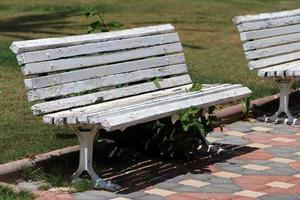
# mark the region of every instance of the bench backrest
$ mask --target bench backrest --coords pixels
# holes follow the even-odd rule
[[[286,63],[300,59],[300,9],[294,10],[271,13],[266,13],[255,15],[238,16],[233,19],[234,23],[236,24],[239,31],[246,57],[249,61],[248,65],[251,70],[264,68],[284,63]]]
[[[32,106],[33,114],[38,115],[99,103],[106,101],[183,85],[191,83],[191,79],[187,74],[187,68],[179,37],[171,24],[140,28],[136,28],[118,31],[63,37],[13,42],[10,48],[17,56],[18,63],[22,66],[22,72],[26,77],[24,82],[27,90],[27,94],[29,102],[36,101],[38,102]]]

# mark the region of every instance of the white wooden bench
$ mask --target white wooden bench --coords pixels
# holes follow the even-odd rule
[[[300,9],[295,10],[285,11],[279,12],[258,14],[256,15],[236,16],[233,20],[239,31],[246,57],[249,61],[248,65],[251,70],[257,70],[260,77],[268,79],[272,79],[276,82],[280,89],[280,103],[278,111],[270,117],[266,117],[264,120],[268,122],[282,122],[290,124],[300,124],[300,121],[294,117],[292,115],[289,111],[289,88],[293,81],[298,80],[300,76]]]
[[[123,130],[127,127],[172,115],[183,109],[193,106],[204,108],[227,101],[232,101],[250,96],[251,91],[239,84],[221,84],[207,85],[199,92],[188,92],[192,82],[188,73],[179,37],[171,24],[162,25],[111,32],[64,37],[13,42],[10,48],[16,54],[23,73],[26,77],[25,82],[29,101],[37,103],[31,107],[34,115],[43,115],[43,121],[48,124],[69,126],[74,129],[80,141],[80,162],[78,170],[74,173],[73,178],[77,177],[84,171],[88,172],[91,177],[94,188],[113,190],[118,186],[100,179],[94,171],[92,165],[92,155],[94,138],[100,128],[108,131]],[[162,78],[158,81],[152,81],[157,78]]]

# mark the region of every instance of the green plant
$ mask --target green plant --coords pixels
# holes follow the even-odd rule
[[[193,83],[191,89],[190,87],[189,92],[191,92],[198,91],[202,89],[202,84],[198,83]]]
[[[3,186],[0,186],[0,199],[3,200],[32,200],[34,199],[34,195],[26,191],[14,192],[11,188]]]
[[[107,32],[111,30],[112,29],[117,29],[122,27],[123,25],[117,21],[115,21],[105,22],[104,17],[104,13],[102,13],[99,11],[93,8],[89,8],[87,12],[85,13],[86,17],[90,18],[94,18],[95,20],[88,25],[88,28],[87,33],[92,33],[94,32],[99,28],[101,32]]]
[[[78,179],[71,182],[71,187],[73,188],[74,192],[81,192],[92,189],[91,186],[91,184],[89,180],[85,179]]]

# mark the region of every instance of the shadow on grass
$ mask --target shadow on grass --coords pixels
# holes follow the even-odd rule
[[[22,39],[33,39],[30,35],[22,34],[22,37],[17,33],[37,33],[41,34],[58,35],[71,35],[74,33],[61,32],[57,30],[68,26],[72,27],[75,25],[71,22],[64,19],[75,16],[82,15],[82,13],[78,11],[69,11],[67,12],[61,12],[46,14],[31,15],[25,16],[21,16],[0,20],[0,35],[6,36],[10,36]],[[50,30],[44,30],[48,28]]]

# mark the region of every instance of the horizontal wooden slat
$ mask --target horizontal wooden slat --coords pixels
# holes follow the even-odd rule
[[[124,113],[132,112],[143,109],[147,107],[151,107],[164,104],[168,104],[174,102],[180,101],[197,97],[198,98],[202,96],[208,95],[212,93],[220,92],[231,89],[236,88],[243,87],[240,85],[224,84],[209,88],[203,88],[203,90],[194,92],[190,92],[186,89],[184,89],[180,92],[173,93],[169,95],[161,96],[147,99],[143,101],[137,102],[134,104],[129,104],[124,106],[118,107],[114,107],[111,109],[103,110],[96,112],[96,109],[91,112],[84,114],[80,114],[74,117],[72,116],[67,116],[64,122],[68,124],[85,123],[96,123],[92,120],[96,117],[98,120],[102,117],[102,122],[105,118],[112,117],[117,115],[121,115]],[[58,119],[54,119],[54,122],[60,122],[56,120]],[[100,122],[95,122],[98,123]]]
[[[25,85],[27,89],[36,89],[56,85],[83,80],[94,78],[97,78],[110,75],[129,72],[134,71],[147,69],[151,68],[177,64],[186,62],[183,53],[178,54],[170,55],[167,56],[157,57],[145,59],[134,61],[125,62],[121,63],[89,68],[68,72],[56,74],[40,77],[29,79],[25,79]]]
[[[187,109],[191,106],[196,106],[200,108],[204,108],[210,106],[225,102],[226,101],[230,101],[239,99],[247,97],[251,93],[248,88],[237,88],[239,89],[234,89],[223,92],[214,93],[200,97],[195,96],[192,98],[187,98],[179,101],[175,101],[170,103],[168,102],[161,105],[151,106],[136,110],[137,111],[123,113],[122,115],[117,115],[107,118],[103,122],[100,118],[101,124],[106,131],[123,130],[128,127],[131,126],[149,121],[153,121],[154,120],[172,115],[183,109]],[[97,115],[93,118],[89,118],[90,123],[98,123]]]
[[[165,24],[163,25],[153,26],[138,28],[129,29],[125,30],[108,32],[102,33],[88,34],[75,36],[71,36],[58,38],[52,38],[40,39],[24,41],[13,42],[10,48],[14,53],[19,54],[19,53],[35,51],[63,47],[82,44],[93,43],[112,40],[129,38],[143,36],[158,34],[173,32],[175,28],[169,24]]]
[[[300,50],[300,42],[295,42],[297,43],[294,43],[278,46],[262,49],[260,49],[253,51],[249,51],[245,52],[246,58],[250,60],[255,59],[272,56],[281,54],[288,53]]]
[[[293,25],[281,27],[267,29],[261,30],[257,30],[248,32],[244,32],[240,34],[241,36],[241,40],[244,41],[252,40],[274,36],[284,35],[294,33],[299,33],[300,31],[300,24],[296,24],[298,25]]]
[[[71,97],[37,104],[31,107],[32,110],[35,115],[40,115],[52,112],[57,111],[68,109],[81,106],[84,106],[101,102],[130,96],[154,91],[182,85],[190,84],[191,82],[189,75],[184,75],[175,77],[163,79],[159,82],[159,87],[153,82],[148,82],[134,85],[125,87],[112,89],[107,91],[103,91],[84,95]],[[96,101],[100,99],[99,102]]]
[[[94,56],[86,56],[71,58],[40,62],[36,63],[30,63],[25,65],[22,70],[25,75],[36,74],[66,70],[74,69],[92,66],[113,63],[130,60],[148,57],[153,56],[161,55],[178,52],[182,51],[182,47],[180,42],[175,43],[157,46],[141,48],[111,53],[107,53],[102,55]]]
[[[27,52],[22,54],[17,55],[17,59],[20,65],[28,63],[44,61],[57,59],[67,57],[72,57],[80,55],[94,54],[97,53],[113,51],[130,49],[149,46],[160,45],[164,44],[177,42],[179,41],[179,37],[177,33],[168,33],[170,34],[165,34],[150,36],[141,37],[133,38],[118,40],[104,42],[92,43],[74,46],[65,47],[38,51],[31,52]]]
[[[286,70],[290,70],[299,66],[300,66],[300,61],[295,61],[293,62],[287,63],[270,67],[258,70],[258,76],[263,77],[270,77],[281,76],[285,76],[285,72]]]
[[[237,27],[240,33],[241,32],[250,31],[255,30],[272,28],[284,26],[298,24],[300,23],[300,14],[299,16],[285,17],[284,18],[272,19],[262,21],[245,23],[239,24]]]
[[[268,47],[272,46],[279,45],[291,42],[296,42],[300,41],[300,33],[295,33],[293,34],[292,34],[280,36],[269,38],[262,39],[249,42],[245,43],[243,46],[245,51],[259,49]]]
[[[39,100],[48,98],[61,96],[69,94],[82,92],[85,91],[103,87],[111,86],[145,80],[157,77],[161,77],[165,76],[170,75],[182,74],[187,72],[187,68],[185,64],[174,65],[170,66],[151,69],[143,70],[127,73],[122,74],[118,74],[97,78],[86,80],[75,82],[68,83],[60,85],[28,91],[27,95],[29,101]]]
[[[300,59],[300,52],[295,52],[293,53],[292,53],[281,55],[276,56],[268,58],[260,59],[261,60],[250,61],[248,65],[251,70],[256,69],[263,68],[268,66],[275,65],[283,63]]]
[[[285,11],[269,13],[264,13],[253,15],[237,16],[233,18],[233,22],[237,25],[243,23],[251,22],[256,21],[261,21],[271,19],[284,18],[282,17],[295,16],[300,15],[300,9],[297,9],[293,10]]]
[[[77,116],[83,117],[84,115],[86,120],[86,117],[94,113],[102,113],[108,112],[112,114],[115,111],[122,109],[134,107],[138,104],[145,104],[145,102],[150,102],[153,98],[156,101],[163,96],[167,96],[168,99],[170,94],[177,94],[188,93],[188,90],[185,88],[190,88],[192,85],[185,85],[179,87],[148,93],[116,100],[107,102],[104,102],[100,104],[88,106],[83,107],[56,113],[50,114],[44,116],[44,121],[51,122],[51,121],[58,125],[59,123],[60,125],[64,122],[66,122],[65,117],[67,117],[71,120],[74,118],[71,116],[75,116],[75,121]],[[224,84],[220,85],[205,87],[200,91],[203,93],[208,91],[212,92],[218,90],[224,90],[225,87],[230,86],[230,84]]]

